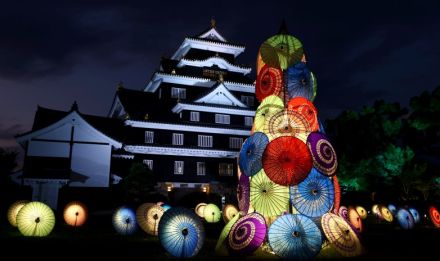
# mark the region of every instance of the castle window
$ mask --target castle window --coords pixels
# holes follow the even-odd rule
[[[200,120],[200,114],[199,112],[195,112],[191,111],[190,114],[190,121],[192,121],[199,122]]]
[[[174,174],[177,175],[183,175],[184,165],[184,161],[174,161]]]
[[[215,114],[215,123],[224,124],[230,124],[230,115],[220,114]]]
[[[172,87],[171,90],[171,98],[186,99],[186,90],[187,89],[183,88]]]
[[[197,162],[197,175],[205,175],[206,173],[206,167],[205,162]]]
[[[255,97],[251,96],[242,95],[241,98],[241,100],[245,105],[250,106],[254,106],[254,98]]]
[[[145,143],[154,143],[154,132],[152,131],[145,131]]]
[[[232,176],[233,174],[233,164],[231,163],[220,163],[219,166],[219,175],[222,176]]]
[[[241,148],[243,141],[243,139],[241,138],[230,137],[229,140],[229,148],[237,149]]]
[[[212,136],[202,135],[198,135],[198,146],[201,147],[212,147],[213,143],[213,138]]]
[[[252,126],[253,124],[253,117],[246,117],[244,118],[245,122],[244,121],[245,126]]]
[[[172,140],[172,144],[175,145],[183,145],[184,138],[184,134],[177,133],[173,133]]]
[[[144,158],[143,163],[144,165],[151,170],[153,170],[153,160],[145,159]]]

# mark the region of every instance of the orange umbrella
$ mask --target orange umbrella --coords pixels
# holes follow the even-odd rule
[[[319,123],[317,117],[317,110],[311,101],[303,97],[299,96],[289,100],[287,107],[288,110],[291,110],[299,113],[308,121],[310,128],[311,131],[318,131],[319,127]]]
[[[356,210],[356,209],[350,206],[348,209],[348,220],[357,232],[362,232],[363,228],[362,221],[360,216]]]
[[[78,201],[74,201],[67,204],[64,210],[64,215],[63,215],[65,222],[69,225],[74,227],[83,225],[86,221],[88,216],[88,212],[86,206],[82,203]]]
[[[341,197],[341,191],[339,183],[336,175],[332,177],[333,181],[334,188],[335,194],[333,210],[334,215],[335,214],[339,214],[340,201]]]

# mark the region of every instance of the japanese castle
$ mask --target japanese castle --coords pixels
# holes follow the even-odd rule
[[[56,209],[59,188],[64,186],[79,187],[108,187],[128,174],[119,166],[129,166],[133,161],[141,162],[151,169],[158,182],[157,190],[165,195],[172,191],[199,191],[223,194],[226,187],[235,190],[238,154],[242,144],[250,134],[256,107],[255,94],[255,87],[250,77],[251,68],[237,63],[237,57],[246,50],[244,46],[227,41],[218,31],[213,20],[209,29],[193,37],[186,37],[174,53],[168,58],[162,58],[159,68],[143,86],[137,90],[129,89],[119,86],[117,90],[107,117],[92,116],[80,113],[76,103],[68,113],[39,107],[34,120],[34,126],[30,132],[17,136],[17,140],[26,151],[22,182],[33,187],[33,200],[44,201]],[[55,158],[60,158],[58,172],[52,167],[43,166]],[[37,167],[40,171],[28,171]]]

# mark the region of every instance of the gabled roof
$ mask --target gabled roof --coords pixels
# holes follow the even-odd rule
[[[232,64],[223,58],[218,56],[214,56],[203,60],[192,60],[183,58],[177,63],[177,67],[189,66],[202,67],[211,67],[216,64],[219,68],[227,70],[233,72],[241,73],[245,75],[250,73],[252,68],[248,67],[244,67]]]
[[[220,82],[215,86],[206,94],[202,97],[194,101],[195,103],[210,104],[215,104],[224,105],[235,106],[243,108],[247,108],[248,106],[244,104],[233,95],[225,86],[222,82]]]
[[[245,50],[245,45],[233,44],[229,43],[215,40],[198,38],[186,37],[180,46],[173,55],[170,59],[180,60],[191,48],[204,50],[208,50],[213,52],[233,54],[235,58]]]
[[[45,108],[39,106],[35,115],[34,123],[31,131],[16,136],[17,143],[22,143],[33,138],[53,131],[67,124],[80,124],[86,127],[93,134],[109,143],[116,148],[120,148],[122,145],[118,140],[122,139],[124,125],[121,120],[82,114],[75,110],[67,111],[62,111]]]
[[[227,42],[227,40],[217,31],[215,27],[212,27],[198,35],[197,38],[213,40],[216,41]]]

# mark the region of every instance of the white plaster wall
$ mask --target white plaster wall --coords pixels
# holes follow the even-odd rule
[[[69,143],[38,141],[31,141],[33,140],[29,141],[29,142],[27,154],[29,156],[35,156],[56,157],[69,157]]]

